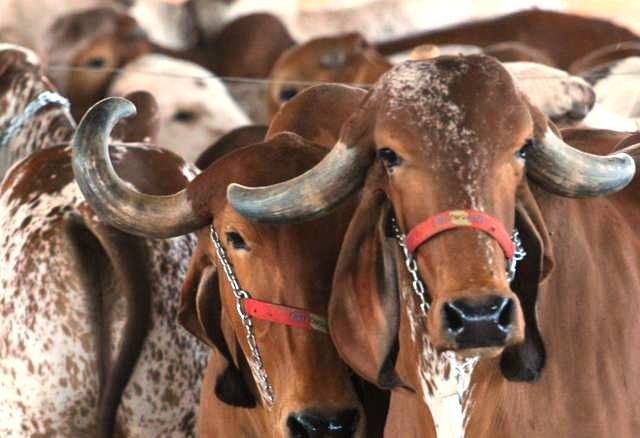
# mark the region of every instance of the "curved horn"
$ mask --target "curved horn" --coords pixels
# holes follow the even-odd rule
[[[359,187],[364,179],[371,160],[371,152],[366,148],[350,147],[339,141],[327,155],[315,166],[305,173],[293,179],[269,186],[252,188],[236,184],[228,185],[227,198],[232,207],[242,215],[252,220],[276,223],[310,220],[325,215]]]
[[[157,196],[139,193],[116,175],[108,153],[108,141],[110,132],[119,120],[136,114],[135,106],[128,100],[121,98],[108,98],[99,102],[89,109],[80,123],[73,139],[73,151],[72,162],[75,178],[86,200],[102,220],[122,230],[133,234],[163,238],[182,235],[207,225],[208,221],[195,215],[185,189],[175,194],[167,196]]]
[[[589,197],[600,196],[616,192],[624,188],[633,179],[635,172],[635,163],[632,157],[625,153],[618,153],[605,156],[599,156],[586,153],[572,147],[559,138],[552,130],[548,128],[542,140],[534,142],[533,146],[527,153],[527,171],[530,176],[545,189],[562,196],[571,197]]]

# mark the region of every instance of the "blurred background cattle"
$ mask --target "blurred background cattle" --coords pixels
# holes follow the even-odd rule
[[[423,93],[406,104],[416,114],[433,104],[442,126],[464,130],[455,110],[428,99],[449,98],[450,90],[433,77],[431,87],[406,65],[436,65],[444,75],[451,72],[438,59],[467,59],[499,84],[470,86],[469,99],[486,110],[488,123],[513,103],[501,87],[506,83],[534,121],[530,139],[583,158],[575,148],[603,156],[621,150],[625,167],[607,178],[626,182],[640,156],[640,2],[617,0],[455,0],[447,3],[417,0],[0,0],[0,179],[0,253],[0,436],[210,436],[479,438],[484,436],[551,438],[559,425],[534,413],[519,416],[541,435],[522,429],[516,420],[506,429],[488,420],[505,415],[491,404],[495,381],[505,405],[543,406],[547,399],[535,392],[557,390],[559,380],[581,387],[582,375],[567,377],[557,365],[574,359],[552,352],[558,338],[541,331],[564,324],[551,310],[557,302],[541,301],[546,313],[534,316],[538,289],[544,290],[553,257],[538,203],[550,211],[573,207],[575,224],[590,207],[621,211],[618,226],[629,233],[637,217],[637,178],[613,200],[559,201],[534,189],[517,195],[532,213],[534,225],[518,217],[518,227],[542,229],[523,240],[544,241],[543,249],[529,247],[536,281],[514,283],[517,330],[499,359],[483,357],[472,380],[475,362],[440,354],[432,345],[444,345],[434,321],[456,322],[456,315],[436,314],[428,331],[411,316],[419,310],[405,274],[395,272],[399,249],[387,258],[395,231],[387,219],[407,205],[385,205],[375,164],[361,191],[333,215],[302,224],[256,224],[257,212],[271,206],[275,223],[291,220],[296,202],[335,203],[340,195],[322,191],[323,182],[355,191],[351,178],[366,167],[355,165],[343,176],[320,164],[319,178],[283,200],[277,184],[329,159],[335,164],[346,156],[344,138],[363,142],[373,124],[363,122],[378,109],[371,96],[376,95],[382,107],[412,89]],[[254,326],[243,316],[231,294],[253,293],[264,300],[310,308],[322,319],[337,320],[358,301],[334,291],[354,275],[347,289],[357,297],[359,283],[401,291],[380,310],[365,300],[336,324],[342,333],[310,333],[282,325],[273,331],[273,314],[257,324],[253,345],[247,336]],[[563,412],[562,436],[587,436],[615,417],[617,436],[631,437],[638,421],[624,416],[625,391],[618,391],[602,416]],[[221,241],[247,291],[234,287],[212,236],[216,225]],[[544,175],[558,185],[582,176],[585,160]],[[76,136],[77,125],[90,108],[107,97],[127,97],[137,108],[136,117],[122,118],[132,108],[121,100],[110,100],[95,109]],[[465,434],[468,387],[475,384],[481,403]],[[511,381],[536,381],[546,368],[554,377],[524,394],[512,390]],[[235,198],[225,191],[230,183],[277,187],[252,203],[247,202],[261,190],[235,186]],[[379,328],[378,335],[400,330],[400,340],[374,338],[358,328],[363,321]],[[600,331],[640,333],[625,320]],[[616,279],[621,289],[637,280],[631,267]],[[586,413],[596,404],[597,390],[579,398]],[[564,236],[576,231],[553,216],[552,225]],[[277,399],[271,407],[264,384],[271,379]],[[492,145],[518,134],[511,124]],[[618,363],[603,371],[614,381],[620,377]],[[371,257],[375,266],[355,263],[356,253]],[[394,156],[376,151],[373,155],[393,167]],[[635,255],[637,239],[618,244]],[[397,297],[408,304],[404,313],[393,307]],[[410,356],[425,349],[418,368]],[[594,349],[584,348],[577,355],[588,360]],[[603,220],[589,235],[609,229]],[[82,159],[78,152],[88,145],[95,147]],[[381,99],[381,87],[397,91]],[[587,293],[593,285],[588,278],[581,283]],[[600,305],[597,297],[587,294],[586,301]],[[582,253],[594,248],[583,241]],[[492,110],[492,101],[506,103]],[[358,227],[372,235],[357,235]],[[550,283],[564,285],[560,276]]]

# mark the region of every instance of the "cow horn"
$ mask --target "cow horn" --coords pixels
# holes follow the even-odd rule
[[[207,221],[195,214],[188,199],[186,190],[167,196],[157,196],[139,193],[116,175],[108,153],[108,141],[110,132],[119,120],[136,114],[136,107],[128,100],[114,97],[102,100],[89,109],[80,123],[74,136],[72,165],[76,181],[89,204],[102,220],[124,231],[139,235],[164,238],[182,235],[207,225]]]
[[[583,152],[570,146],[557,136],[549,127],[541,141],[534,141],[531,150],[527,152],[527,170],[530,177],[544,188],[558,195],[569,197],[589,197],[600,196],[616,192],[624,188],[633,179],[635,172],[635,163],[632,157],[625,153],[618,153],[605,156],[599,156]]]
[[[361,185],[371,160],[370,152],[367,148],[351,147],[339,141],[319,163],[307,172],[293,179],[269,186],[251,188],[237,184],[230,184],[227,190],[227,198],[232,207],[242,215],[252,220],[276,223],[310,220],[325,215]]]

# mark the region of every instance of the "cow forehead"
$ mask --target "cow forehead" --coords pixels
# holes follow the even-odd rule
[[[376,141],[380,144],[393,137],[405,144],[417,141],[422,146],[434,143],[447,149],[449,145],[463,146],[486,143],[504,143],[505,139],[498,138],[509,132],[504,129],[495,129],[510,127],[512,132],[527,126],[526,122],[530,120],[527,107],[510,75],[496,60],[483,56],[439,57],[429,61],[407,61],[395,67],[383,76],[375,92],[379,103],[375,128]]]

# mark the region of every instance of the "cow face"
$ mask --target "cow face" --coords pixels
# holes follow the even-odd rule
[[[239,283],[254,299],[306,310],[323,317],[327,315],[333,270],[341,241],[352,211],[351,206],[346,206],[321,220],[297,224],[277,225],[254,223],[240,215],[227,204],[224,188],[231,182],[239,179],[254,184],[266,184],[288,178],[313,165],[323,153],[323,148],[308,146],[300,139],[287,134],[275,137],[271,142],[246,148],[226,156],[213,163],[193,184],[193,195],[206,199],[217,231]],[[363,436],[363,413],[355,393],[346,367],[339,358],[328,334],[319,331],[294,328],[254,318],[252,323],[255,336],[275,399],[271,411],[265,411],[270,437],[307,436],[311,427],[339,430],[346,436]],[[230,368],[216,380],[215,395],[225,402],[249,407],[261,398],[250,369],[254,362],[246,337],[245,325],[238,313],[233,291],[216,254],[209,228],[199,231],[199,245],[183,290],[181,321],[194,334],[215,347],[226,356]],[[204,389],[202,398],[213,397],[214,391]],[[216,412],[200,412],[201,417],[215,417]],[[209,406],[208,400],[203,399],[202,406]]]
[[[402,229],[407,232],[426,219],[442,211],[478,210],[491,214],[509,231],[513,227],[516,190],[524,174],[524,149],[533,137],[533,121],[527,104],[515,87],[508,73],[496,64],[487,62],[467,63],[454,58],[445,58],[432,63],[411,62],[403,64],[381,80],[380,86],[371,97],[371,104],[377,106],[372,128],[372,138],[377,159],[386,170],[386,180],[384,186]],[[523,336],[522,317],[517,297],[510,291],[505,274],[505,257],[498,242],[486,234],[470,228],[460,228],[436,236],[418,247],[414,253],[432,299],[429,329],[434,346],[441,349],[472,349],[493,346],[498,353],[503,346],[521,341]],[[494,322],[478,328],[487,334],[485,339],[467,338],[465,333],[472,321],[486,318]],[[453,222],[465,221],[467,213],[454,213]],[[486,102],[495,103],[495,109],[488,113]],[[473,93],[468,92],[469,80],[475,84]]]
[[[288,50],[281,55],[273,68],[270,76],[273,81],[269,86],[268,93],[268,104],[271,115],[275,113],[279,107],[309,85],[303,82],[333,82],[367,84],[373,82],[391,66],[360,34],[350,33],[344,35],[314,39],[302,45]]]
[[[347,368],[340,359],[327,333],[285,326],[252,318],[254,334],[275,400],[269,404],[268,391],[260,390],[252,368],[255,362],[231,286],[214,248],[209,226],[213,225],[219,234],[221,244],[240,284],[254,299],[306,310],[317,315],[326,315],[330,292],[332,274],[341,241],[353,209],[348,204],[323,220],[302,224],[273,225],[253,223],[233,210],[226,200],[226,187],[230,182],[239,180],[249,184],[272,184],[294,176],[317,163],[326,152],[326,148],[312,144],[293,134],[276,135],[270,141],[236,150],[216,161],[184,190],[174,195],[158,196],[143,194],[132,189],[111,170],[110,181],[88,183],[84,169],[89,162],[110,168],[110,160],[107,155],[85,161],[88,148],[99,155],[106,151],[108,139],[118,119],[132,113],[133,105],[122,98],[110,98],[94,106],[81,121],[75,136],[73,166],[83,193],[102,219],[132,233],[159,237],[184,234],[199,229],[199,241],[182,289],[179,319],[188,330],[218,350],[215,359],[228,365],[214,383],[215,388],[203,388],[204,401],[210,401],[214,396],[228,405],[251,407],[264,400],[251,421],[269,429],[268,436],[306,436],[317,433],[355,437],[364,436],[364,416]],[[115,219],[111,213],[136,216],[135,221]],[[120,199],[99,200],[94,189],[107,196],[114,195]],[[187,225],[175,217],[194,214]],[[94,169],[88,173],[95,176],[105,175]],[[217,413],[205,414],[201,411],[201,418],[209,418]]]
[[[232,184],[227,192],[230,203],[242,214],[256,220],[282,222],[320,217],[364,184],[364,194],[342,248],[334,280],[334,299],[343,303],[333,306],[348,323],[336,323],[332,328],[335,337],[369,331],[376,333],[373,340],[355,334],[349,346],[359,343],[387,351],[358,363],[383,365],[392,350],[397,328],[389,302],[394,302],[390,272],[394,272],[382,246],[369,242],[375,230],[387,227],[383,216],[377,229],[375,220],[385,203],[379,200],[382,193],[404,233],[441,211],[478,210],[492,217],[497,229],[503,229],[507,243],[514,224],[517,192],[523,185],[524,170],[544,188],[564,196],[593,196],[619,190],[633,178],[634,166],[630,156],[595,157],[577,151],[559,139],[540,112],[529,104],[505,69],[492,58],[477,55],[465,57],[441,57],[426,61],[410,61],[395,67],[383,76],[342,129],[339,141],[321,163],[293,180],[257,189]],[[414,255],[432,302],[427,328],[435,349],[492,356],[523,339],[523,315],[518,299],[510,289],[505,273],[505,253],[495,238],[475,228],[457,228],[439,234],[415,248]],[[378,302],[365,313],[367,325],[348,311]],[[348,348],[340,348],[345,360],[358,369]],[[357,250],[363,245],[371,245],[368,251]]]
[[[109,86],[109,94],[123,96],[134,91],[143,90],[150,92],[157,99],[159,110],[158,114],[159,122],[157,141],[160,146],[173,151],[190,162],[194,162],[201,152],[230,130],[251,122],[229,94],[224,84],[207,70],[193,63],[158,54],[148,54],[139,57],[126,65]],[[172,72],[168,77],[165,72]]]
[[[74,116],[81,116],[90,105],[105,95],[107,87],[113,75],[113,70],[122,66],[139,55],[149,50],[149,43],[146,35],[134,19],[127,15],[108,8],[98,8],[65,15],[54,22],[49,29],[44,49],[50,77],[63,94],[72,100]]]

